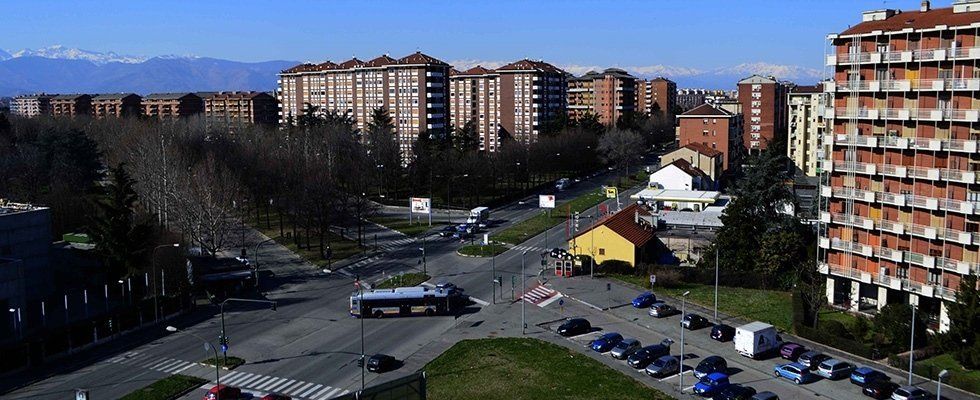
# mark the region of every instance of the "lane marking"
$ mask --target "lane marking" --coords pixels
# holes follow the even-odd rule
[[[299,396],[299,393],[303,392],[304,390],[313,385],[313,383],[307,383],[301,387],[295,388],[290,391],[293,395]]]
[[[478,298],[473,297],[469,297],[470,300],[474,301],[474,302],[483,306],[488,306],[489,304],[489,302],[483,300]]]
[[[311,393],[319,389],[324,386],[321,384],[317,384],[312,388],[300,394],[299,393],[299,397],[305,397]]]
[[[565,297],[560,293],[538,304],[540,307],[544,307],[558,300],[563,297]]]

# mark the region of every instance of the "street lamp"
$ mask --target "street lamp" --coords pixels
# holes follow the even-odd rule
[[[164,244],[156,246],[151,252],[151,256],[152,260],[151,262],[153,269],[154,303],[154,321],[159,321],[158,289],[157,282],[157,259],[155,255],[156,251],[161,248],[170,247],[177,248],[181,245],[178,243],[174,243],[170,244]]]
[[[256,244],[253,251],[253,255],[255,259],[253,270],[255,275],[255,287],[258,288],[259,286],[259,274],[258,270],[259,264],[259,255],[258,251],[260,246],[273,241],[274,240],[270,238],[260,242]]]
[[[679,390],[683,393],[684,388],[683,383],[684,362],[683,361],[685,357],[684,348],[684,331],[685,329],[682,324],[680,327],[680,340],[681,344],[680,349],[680,363],[678,375],[679,375]],[[682,321],[685,316],[686,302],[686,298],[690,293],[690,291],[686,291],[681,295],[682,305],[682,313],[681,315]]]
[[[719,273],[719,250],[717,244],[716,246],[715,275],[714,300],[714,320],[717,325],[719,323],[718,314],[718,295]]]
[[[949,375],[949,371],[945,369],[938,374],[937,379],[937,393],[936,398],[937,400],[941,400],[941,395],[942,381],[946,379]]]
[[[914,342],[916,315],[916,311],[917,307],[914,303],[909,305],[912,307],[912,318],[910,322],[910,345],[909,358],[908,381],[908,385],[913,385],[913,374],[914,352]],[[912,288],[911,292],[913,293],[916,291]]]
[[[220,370],[218,353],[216,348],[208,341],[193,333],[189,331],[181,331],[179,332],[185,333],[194,337],[201,341],[214,352],[214,360],[216,376],[216,381],[215,379],[216,387],[220,385]],[[169,332],[175,333],[179,331],[175,326],[168,326],[164,329]],[[220,396],[220,391],[217,391],[216,396]]]
[[[525,307],[526,301],[524,294],[526,290],[526,275],[525,271],[526,265],[526,256],[527,252],[526,250],[522,252],[522,300],[521,305],[522,327],[522,335],[526,334],[526,330],[527,326],[526,321]]]
[[[18,338],[22,337],[22,329],[21,312],[19,307],[17,308],[9,308],[8,311],[11,315],[14,322],[14,330],[17,332]]]

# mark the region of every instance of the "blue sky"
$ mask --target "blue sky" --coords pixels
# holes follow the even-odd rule
[[[510,61],[524,57],[537,58],[565,66],[667,66],[709,69],[758,62],[820,69],[826,33],[842,30],[860,21],[860,11],[883,7],[911,9],[919,7],[919,0],[793,0],[749,1],[745,0],[601,1],[301,1],[197,0],[61,1],[13,0],[0,4],[0,48],[10,50],[41,47],[57,44],[95,51],[110,51],[133,55],[188,54],[244,61],[345,59],[355,54],[364,60],[386,52],[398,57],[419,49],[442,60]],[[951,0],[934,1],[935,6],[948,6]]]

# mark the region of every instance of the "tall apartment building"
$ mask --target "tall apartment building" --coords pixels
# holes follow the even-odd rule
[[[156,93],[148,95],[143,98],[141,103],[143,115],[152,119],[170,119],[190,116],[202,113],[204,109],[203,99],[199,96],[193,93],[188,93]]]
[[[953,301],[962,276],[980,271],[980,151],[980,27],[980,1],[957,1],[951,7],[932,9],[927,0],[918,11],[881,10],[865,12],[861,22],[837,34],[828,35],[832,51],[826,62],[833,70],[833,82],[826,87],[834,102],[825,112],[832,130],[826,139],[832,150],[826,155],[821,193],[823,198],[819,244],[820,271],[827,275],[827,300],[856,310],[873,310],[893,301],[916,305],[922,314],[934,318],[941,332],[949,328],[946,303]]]
[[[608,126],[616,123],[619,117],[625,113],[636,112],[636,78],[621,69],[609,68],[600,73],[591,71],[580,77],[567,78],[567,101],[568,115],[570,119],[578,119],[590,112],[598,115],[601,123]]]
[[[452,69],[450,73],[449,94],[449,113],[451,126],[458,129],[470,122],[474,123],[480,138],[480,150],[494,151],[499,144],[500,137],[498,133],[500,129],[500,104],[499,75],[494,71],[481,66],[477,66],[462,72]]]
[[[749,153],[758,153],[765,149],[769,142],[773,141],[778,137],[785,137],[786,133],[787,121],[786,95],[788,86],[778,81],[773,77],[765,77],[754,75],[738,82],[738,99],[745,114],[745,128],[743,143]]]
[[[828,101],[827,94],[823,92],[822,84],[813,86],[795,86],[789,90],[787,103],[789,123],[788,127],[787,156],[793,162],[797,175],[812,177],[818,176],[821,160],[825,157],[820,144],[827,128],[824,109]]]
[[[278,102],[272,94],[265,92],[251,91],[247,92],[209,92],[196,94],[203,99],[203,114],[207,127],[228,128],[246,125],[275,125],[278,121]]]
[[[280,123],[285,123],[303,115],[308,105],[324,110],[350,114],[359,129],[366,128],[373,110],[380,107],[388,109],[396,128],[396,133],[403,155],[410,154],[412,144],[421,132],[446,132],[449,122],[449,109],[448,98],[450,65],[420,52],[416,52],[400,59],[396,59],[384,55],[366,62],[355,58],[336,65],[329,61],[318,64],[301,64],[283,71],[279,75],[277,91],[280,103]]]
[[[53,95],[41,94],[18,96],[11,101],[10,110],[13,115],[29,118],[35,117],[41,115],[46,115],[50,113],[50,102]]]
[[[723,159],[723,172],[728,170],[740,158],[741,146],[742,115],[735,113],[707,104],[702,105],[677,116],[678,122],[677,134],[679,143],[681,147],[694,143],[699,143],[708,148],[721,152]]]
[[[100,94],[91,98],[91,107],[92,115],[97,118],[114,117],[127,117],[140,115],[141,111],[141,96],[131,93],[118,93],[114,94]]]
[[[658,77],[651,80],[636,80],[635,98],[635,103],[636,111],[644,114],[651,115],[658,111],[667,114],[674,114],[677,103],[677,88],[676,83],[668,79],[662,77]]]
[[[50,101],[50,105],[51,115],[66,117],[75,117],[83,115],[90,115],[91,111],[91,106],[92,96],[85,94],[64,94],[53,96]]]

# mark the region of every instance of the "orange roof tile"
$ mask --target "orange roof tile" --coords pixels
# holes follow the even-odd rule
[[[841,35],[848,35],[870,33],[877,30],[886,31],[898,31],[906,28],[921,29],[933,28],[938,25],[959,26],[980,22],[980,12],[970,12],[954,13],[952,7],[930,9],[924,12],[918,10],[902,11],[888,18],[882,20],[862,22],[842,32]]]
[[[619,212],[604,217],[575,237],[581,236],[602,224],[637,247],[641,247],[655,237],[653,228],[641,223],[639,224],[635,221],[636,213],[645,216],[651,215],[648,211],[636,204],[632,204]]]

